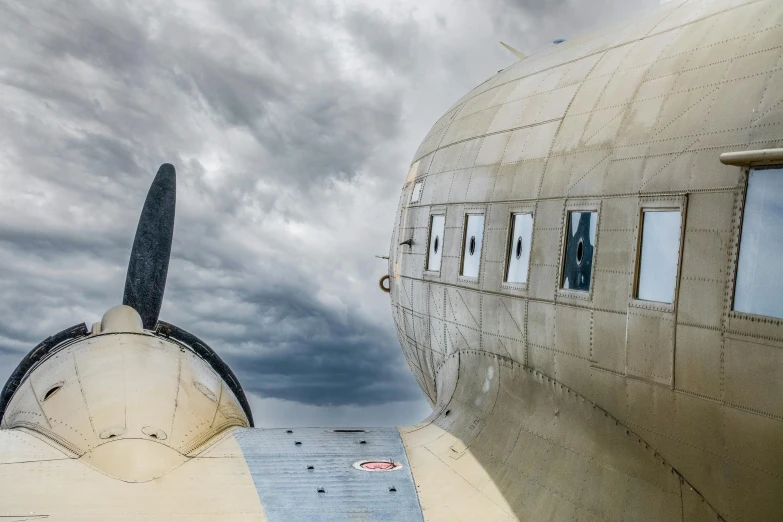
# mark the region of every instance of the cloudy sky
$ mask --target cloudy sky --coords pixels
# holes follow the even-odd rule
[[[430,411],[400,352],[387,297],[376,288],[387,263],[373,256],[387,254],[400,189],[413,153],[431,126],[454,101],[515,59],[497,43],[500,39],[529,54],[556,38],[567,38],[657,4],[659,0],[397,0],[388,3],[375,0],[171,0],[147,2],[0,0],[0,286],[0,383],[4,381],[25,353],[47,336],[79,322],[96,322],[105,310],[121,301],[126,266],[138,217],[149,184],[160,163],[173,162],[178,174],[177,212],[172,259],[161,318],[201,336],[232,366],[246,389],[259,426],[409,424],[424,418]]]

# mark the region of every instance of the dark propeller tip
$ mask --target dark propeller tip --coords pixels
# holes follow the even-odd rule
[[[156,176],[163,174],[167,176],[171,175],[172,176],[176,175],[175,174],[175,168],[172,164],[168,163],[163,163],[159,168]]]
[[[165,163],[160,166],[147,195],[138,224],[129,262],[123,299],[123,303],[135,309],[141,317],[145,329],[154,329],[158,319],[164,293],[172,242],[176,199],[176,177],[174,165]]]

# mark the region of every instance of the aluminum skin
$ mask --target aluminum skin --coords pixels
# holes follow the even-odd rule
[[[415,154],[400,196],[389,261],[393,314],[403,352],[435,411],[425,423],[402,430],[426,520],[782,520],[783,512],[783,320],[733,310],[744,201],[751,167],[778,161],[783,145],[783,4],[775,0],[690,0],[669,2],[644,15],[540,51],[500,71],[456,102],[434,125]],[[642,215],[651,209],[680,212],[678,263],[673,303],[647,302],[637,297]],[[579,292],[562,287],[570,213],[596,212],[597,224],[590,279]],[[525,282],[506,283],[513,214],[532,213],[533,229],[529,268]],[[479,278],[460,277],[465,215],[486,215]],[[429,224],[433,215],[446,217],[439,270],[427,270]],[[418,182],[422,194],[411,204],[410,191]],[[413,237],[411,247],[396,246]]]

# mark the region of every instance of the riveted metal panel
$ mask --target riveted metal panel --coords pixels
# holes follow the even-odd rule
[[[754,410],[779,419],[783,420],[783,403],[778,399],[783,393],[783,342],[762,342],[737,338],[730,336],[725,339],[724,372],[725,400],[733,405]]]
[[[675,354],[675,388],[704,397],[709,397],[717,400],[721,399],[722,375],[721,360],[723,348],[723,341],[720,331],[717,330],[678,325],[676,333],[677,341],[677,348]]]
[[[432,155],[432,161],[429,170],[429,174],[436,174],[456,169],[465,144],[464,142],[448,146],[440,149]]]
[[[748,444],[747,440],[753,440],[760,433],[768,433],[776,431],[781,420],[770,416],[763,416],[747,410],[733,409],[726,409],[724,416],[724,437],[725,451],[727,455],[732,455],[734,459],[747,462],[770,477],[780,477],[780,471],[783,467],[783,444],[762,445],[758,444]],[[764,481],[756,486],[766,489],[766,497],[775,497],[773,481]]]
[[[586,361],[590,360],[590,354],[592,342],[592,313],[590,309],[559,305],[555,307],[555,347],[560,353]]]
[[[558,130],[560,120],[518,129],[511,133],[502,157],[502,163],[512,163],[527,160],[539,159],[547,157],[552,147],[554,138]]]
[[[494,183],[499,171],[499,165],[476,167],[470,170],[470,180],[466,191],[465,200],[469,202],[485,202],[490,198],[493,190]]]
[[[466,201],[466,197],[472,174],[472,169],[463,169],[452,172],[452,181],[448,191],[448,203],[462,203]]]
[[[438,129],[430,131],[430,132],[417,150],[415,156],[416,158],[420,158],[425,155],[431,153],[437,149],[443,137],[447,130],[447,127],[442,127]]]
[[[594,302],[596,308],[625,312],[628,302],[633,270],[633,249],[628,247],[634,243],[635,218],[638,206],[636,197],[606,199],[603,203],[601,220],[599,224],[601,237],[601,248],[596,252]]]
[[[457,169],[470,169],[475,166],[478,153],[482,146],[484,139],[485,138],[479,137],[465,142],[463,150],[461,154],[457,165]]]
[[[546,165],[546,160],[542,159],[534,159],[530,160],[524,160],[514,164],[514,178],[509,193],[504,197],[500,197],[497,199],[512,200],[529,200],[535,198],[539,192],[540,184]]]
[[[667,486],[675,511],[661,511],[658,518],[714,516],[710,502],[725,519],[777,519],[783,511],[773,492],[783,486],[783,477],[746,446],[755,437],[768,446],[780,439],[779,414],[773,411],[783,393],[775,384],[776,350],[783,345],[783,321],[731,311],[746,169],[719,163],[719,154],[783,146],[783,106],[775,86],[783,82],[781,36],[783,10],[776,0],[692,0],[672,2],[634,21],[623,21],[606,31],[550,46],[512,65],[468,93],[436,124],[435,133],[458,112],[461,119],[444,144],[460,133],[458,167],[469,175],[445,175],[436,199],[454,202],[454,258],[447,257],[441,282],[456,285],[466,295],[476,293],[477,283],[458,279],[464,205],[493,204],[488,209],[478,300],[466,298],[463,311],[480,312],[478,349],[467,319],[430,320],[430,344],[441,330],[447,350],[461,350],[459,390],[464,384],[482,389],[480,361],[489,357],[543,371],[550,399],[563,393],[557,381],[589,398],[629,426],[625,434],[673,464],[686,481]],[[575,453],[541,443],[565,426],[553,410],[542,411],[545,429],[533,434],[520,430],[515,448],[509,451],[508,420],[527,407],[525,386],[504,392],[521,398],[500,418],[481,417],[472,405],[477,393],[461,390],[449,404],[453,414],[436,422],[448,430],[426,451],[428,465],[456,471],[485,513],[503,513],[521,519],[563,519],[584,518],[570,503],[541,512],[536,490],[544,482],[563,492],[575,490],[596,501],[589,509],[607,519],[656,519],[639,504],[607,497],[606,491],[631,491],[625,478],[603,483],[609,468],[598,469],[587,484],[557,472]],[[636,300],[633,290],[640,195],[649,201],[677,198],[688,200],[675,302],[668,306]],[[592,296],[559,291],[566,201],[601,205]],[[511,290],[500,282],[508,239],[507,222],[494,224],[496,203],[513,208],[528,207],[535,213],[532,254],[527,288]],[[502,306],[512,302],[524,311],[525,350],[513,350],[505,341],[516,336]],[[585,431],[575,428],[564,446],[587,448],[595,439],[580,440]],[[423,360],[427,374],[440,364],[433,347]],[[427,301],[445,308],[447,291]],[[613,443],[603,454],[625,461]],[[457,478],[438,488],[460,491]],[[586,336],[571,325],[589,323]],[[455,421],[464,407],[470,418]],[[428,395],[433,393],[431,383],[423,382]],[[586,322],[567,315],[590,317]]]
[[[503,157],[507,145],[510,137],[510,133],[506,132],[496,134],[492,134],[484,138],[475,161],[475,165],[479,166],[499,163]]]
[[[679,297],[679,305],[678,320],[683,323],[713,327],[720,327],[725,304],[723,299],[728,275],[727,270],[732,224],[731,220],[735,196],[731,191],[727,193],[695,194],[689,196],[684,239]]]
[[[525,337],[527,302],[521,299],[487,294],[482,297],[482,348],[487,351],[519,361],[525,361],[524,353],[526,344]]]
[[[479,113],[488,108],[496,93],[496,89],[488,89],[485,91],[480,93],[466,101],[459,113],[457,117],[462,118],[470,115]]]
[[[626,373],[641,379],[660,384],[671,385],[673,381],[673,364],[675,337],[675,327],[673,314],[667,312],[629,307],[627,327],[627,350]]]
[[[522,115],[531,102],[531,98],[521,98],[506,103],[500,106],[488,130],[489,133],[502,132],[519,127],[519,123]],[[507,140],[509,134],[505,134]]]
[[[559,249],[552,248],[553,245],[560,245],[562,230],[564,201],[560,200],[540,201],[536,208],[536,212],[533,231],[533,240],[530,263],[530,289],[529,293],[531,297],[553,300],[557,284],[559,265]]]
[[[402,521],[423,520],[407,457],[397,428],[369,428],[359,433],[341,433],[321,428],[295,428],[290,434],[284,429],[249,429],[237,431],[235,435],[253,479],[267,518],[270,522],[333,520]],[[367,472],[352,468],[355,462],[366,459],[393,460],[402,464],[400,470],[383,472]],[[323,487],[323,494],[317,491]]]
[[[528,305],[527,325],[528,341],[531,345],[535,345],[551,349],[554,347],[555,323],[554,304],[530,301]]]
[[[453,172],[445,172],[437,174],[430,174],[427,176],[420,201],[420,205],[433,205],[446,203],[448,196],[448,189],[452,180]]]
[[[596,367],[624,375],[626,363],[626,343],[625,326],[627,319],[626,314],[600,311],[595,311],[593,316],[592,337],[592,347],[590,357]]]
[[[462,288],[446,287],[445,313],[447,326],[446,330],[449,342],[454,346],[450,351],[457,351],[465,349],[472,350],[480,349],[481,314],[480,309],[481,295],[473,290]]]

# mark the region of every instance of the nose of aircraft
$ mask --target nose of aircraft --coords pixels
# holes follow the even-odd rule
[[[108,310],[88,335],[57,350],[32,369],[20,385],[9,404],[2,421],[2,428],[22,428],[33,431],[58,445],[73,457],[112,477],[129,482],[142,482],[156,478],[175,468],[217,439],[220,433],[233,426],[249,426],[250,422],[234,392],[211,364],[177,341],[143,329],[139,314],[131,307],[120,305]]]
[[[0,395],[0,427],[7,429],[18,428],[34,432],[58,446],[73,457],[111,477],[130,482],[143,482],[162,476],[205,448],[222,432],[233,426],[252,427],[252,415],[239,382],[225,363],[201,340],[179,328],[158,320],[166,281],[173,232],[176,192],[175,170],[171,164],[162,164],[148,192],[138,224],[128,267],[123,303],[108,310],[89,332],[84,325],[71,328],[49,338],[33,349],[14,372]]]
[[[138,313],[132,307],[125,305],[118,305],[108,310],[104,315],[100,323],[100,333],[143,333],[143,326],[142,319]]]

